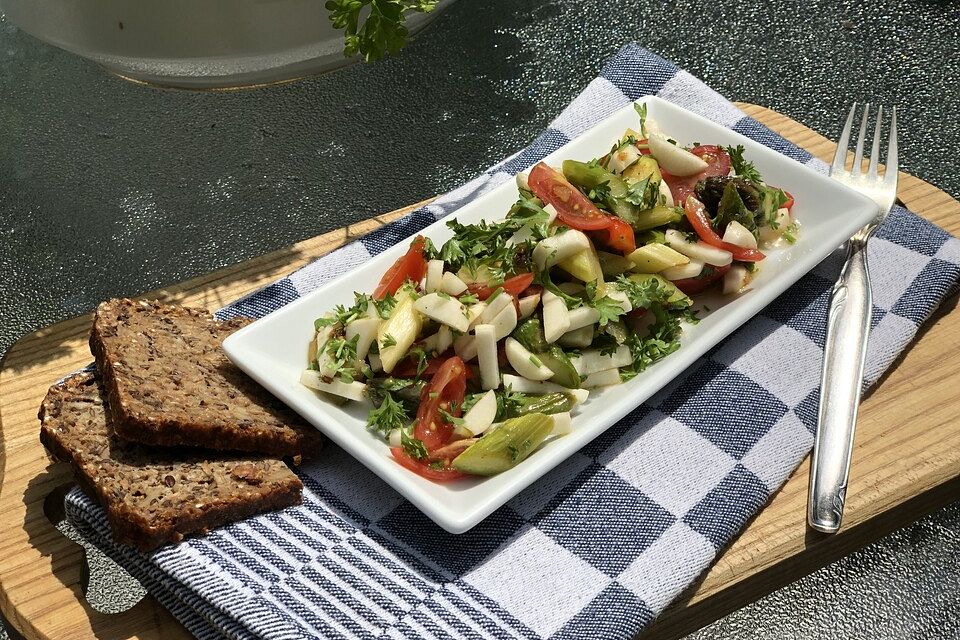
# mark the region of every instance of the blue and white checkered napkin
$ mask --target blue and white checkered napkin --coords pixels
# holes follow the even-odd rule
[[[303,505],[224,527],[206,536],[144,556],[112,542],[103,511],[78,490],[67,497],[71,522],[134,575],[197,636],[204,638],[410,637],[441,638],[629,638],[644,627],[702,572],[789,476],[812,446],[828,294],[841,259],[835,254],[667,388],[469,532],[454,536],[441,530],[368,470],[332,445],[319,460],[298,470],[306,486]],[[221,311],[221,315],[262,315],[304,294],[449,213],[543,157],[619,107],[646,94],[656,94],[736,130],[823,172],[826,166],[745,115],[694,77],[636,45],[628,45],[538,139],[522,152],[441,199],[341,249]],[[875,309],[865,384],[874,383],[959,280],[960,242],[907,210],[896,208],[871,244]]]

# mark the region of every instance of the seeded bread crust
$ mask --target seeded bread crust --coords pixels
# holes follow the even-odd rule
[[[118,299],[102,303],[96,311],[90,342],[100,376],[107,393],[116,432],[120,437],[145,444],[164,446],[193,446],[222,450],[245,451],[292,458],[298,463],[301,456],[310,457],[321,447],[321,435],[227,359],[221,348],[222,339],[252,321],[246,318],[217,321],[206,311],[148,301]]]
[[[103,393],[93,373],[80,374],[50,388],[39,412],[41,423],[40,440],[57,460],[70,462],[80,486],[105,508],[115,539],[147,552],[165,544],[178,542],[188,535],[205,533],[213,528],[263,512],[301,503],[302,483],[281,460],[172,449],[157,450],[121,440],[112,431]]]

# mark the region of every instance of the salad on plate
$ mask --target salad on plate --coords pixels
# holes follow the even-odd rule
[[[746,291],[770,248],[795,241],[798,225],[792,214],[793,197],[765,182],[742,148],[697,143],[684,148],[647,119],[645,106],[637,105],[638,131],[628,129],[605,156],[587,161],[565,160],[560,167],[539,163],[517,177],[518,199],[502,218],[471,224],[447,221],[453,235],[440,246],[418,235],[370,293],[356,293],[353,306],[339,306],[318,318],[301,382],[330,402],[370,402],[368,429],[388,440],[395,461],[420,476],[439,482],[500,473],[519,465],[545,442],[576,429],[575,413],[595,389],[623,383],[679,348],[684,323],[697,322],[694,298],[711,289],[733,296]]]

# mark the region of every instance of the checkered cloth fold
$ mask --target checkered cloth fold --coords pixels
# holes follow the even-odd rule
[[[452,535],[441,530],[367,469],[332,445],[319,461],[298,469],[306,487],[303,505],[240,522],[146,556],[113,543],[103,511],[78,489],[66,498],[69,519],[88,538],[128,570],[198,637],[295,639],[311,637],[406,638],[629,638],[642,629],[706,568],[782,484],[812,446],[828,296],[842,257],[836,253],[657,395],[466,534]],[[692,76],[637,45],[627,45],[532,145],[457,190],[220,311],[220,316],[263,315],[307,293],[453,211],[553,151],[628,101],[654,93],[824,172],[825,165],[750,118]],[[944,231],[897,206],[870,245],[875,307],[864,384],[875,382],[959,279],[960,243]]]

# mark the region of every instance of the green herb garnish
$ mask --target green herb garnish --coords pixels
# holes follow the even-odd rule
[[[646,128],[647,110],[647,106],[645,103],[641,104],[635,102],[633,106],[637,113],[640,119],[639,127],[641,135],[646,138],[647,136]]]
[[[751,181],[758,185],[762,185],[763,183],[761,175],[752,162],[747,161],[744,157],[745,148],[741,145],[737,145],[736,147],[728,146],[724,148],[731,158],[731,163],[738,177]]]
[[[334,28],[344,30],[344,55],[349,56],[360,55],[368,62],[379,60],[385,56],[397,53],[407,42],[409,32],[405,24],[409,12],[428,13],[433,11],[439,0],[327,0],[325,7],[329,13],[329,18]]]
[[[427,458],[429,454],[425,446],[422,441],[407,434],[406,430],[401,430],[401,445],[404,451],[413,458],[419,460]]]
[[[389,391],[383,390],[382,393],[383,398],[379,407],[371,410],[368,414],[367,427],[385,436],[386,436],[394,429],[402,428],[408,423],[410,419],[404,408],[401,404],[394,400]]]
[[[588,304],[596,310],[599,314],[599,318],[598,323],[600,327],[606,326],[608,322],[615,321],[625,313],[623,308],[620,302],[608,296],[598,296],[598,289],[596,281],[592,281],[585,284],[587,295],[589,300]]]

